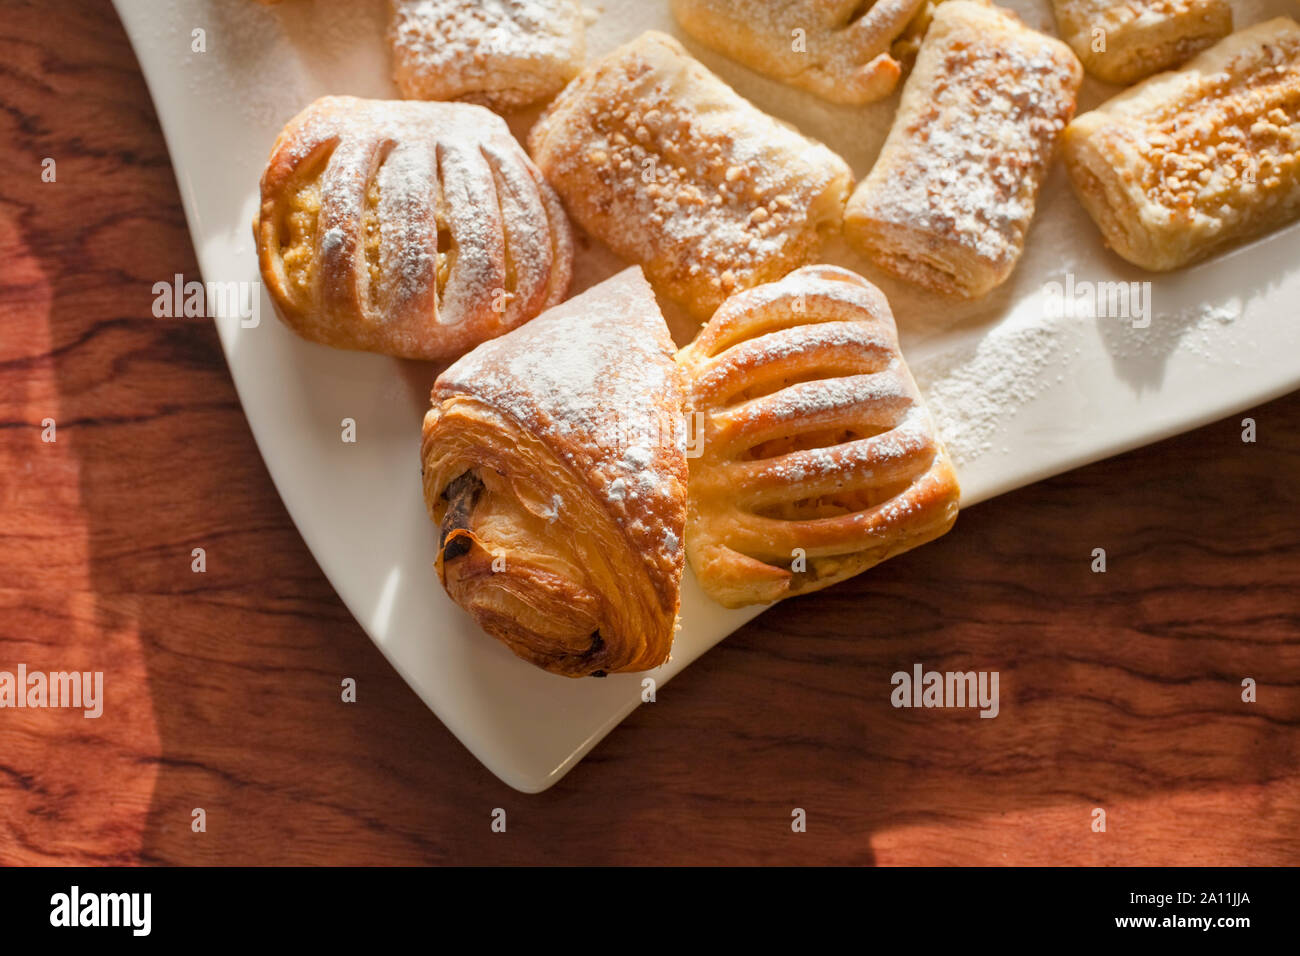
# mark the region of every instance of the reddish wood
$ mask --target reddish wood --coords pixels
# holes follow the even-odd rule
[[[477,763],[395,675],[346,612],[297,535],[260,461],[209,323],[151,318],[152,283],[175,273],[198,274],[162,137],[128,43],[107,2],[4,3],[0,26],[0,564],[0,668],[107,670],[107,711],[97,722],[66,711],[0,710],[0,863],[624,863],[1297,863],[1300,850],[1300,393],[1253,410],[1260,440],[1242,444],[1238,416],[1192,433],[1022,490],[964,513],[952,535],[825,593],[775,608],[701,660],[633,715],[552,791],[530,798],[508,789]],[[972,712],[892,710],[890,674],[917,661],[941,669],[999,669],[1002,715],[982,721]],[[359,703],[339,703],[340,676],[359,680]],[[1241,703],[1239,682],[1248,675],[1260,682],[1258,703]],[[190,547],[208,548],[208,574],[190,573]],[[1107,548],[1109,573],[1089,572],[1092,548]],[[494,807],[508,809],[508,833],[489,832]],[[42,158],[57,159],[58,183],[40,182]],[[58,442],[41,443],[42,418],[58,420]],[[1090,831],[1092,807],[1107,809],[1107,833]],[[207,833],[190,831],[192,808],[206,808]],[[793,807],[807,810],[808,832],[791,833]]]

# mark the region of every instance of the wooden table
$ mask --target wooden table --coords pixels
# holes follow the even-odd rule
[[[1300,393],[1163,443],[1047,481],[970,510],[949,536],[820,595],[778,606],[723,643],[636,712],[552,791],[533,797],[512,791],[476,762],[392,671],[342,606],[292,526],[256,450],[209,321],[152,318],[153,282],[198,274],[163,139],[129,45],[107,2],[0,4],[0,526],[0,670],[104,670],[107,705],[97,721],[66,710],[0,709],[0,863],[25,863],[1295,863],[1300,848]],[[889,676],[918,662],[939,670],[998,670],[1002,712],[990,721],[969,710],[894,710]],[[340,702],[340,679],[358,680],[358,703]],[[207,574],[191,573],[191,548],[207,548]],[[1243,416],[1257,420],[1258,442],[1241,442]],[[1242,702],[1242,678],[1258,681],[1258,702]],[[1095,547],[1107,549],[1107,573],[1090,570]],[[493,809],[507,810],[507,832],[491,832]],[[56,160],[57,182],[41,182],[42,159]],[[793,808],[806,810],[807,832],[792,832]],[[57,442],[42,442],[44,418],[55,419]],[[192,830],[193,809],[206,810],[206,833]],[[1094,807],[1106,810],[1106,832],[1093,832]]]

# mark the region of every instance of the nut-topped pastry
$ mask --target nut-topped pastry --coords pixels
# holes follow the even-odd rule
[[[838,229],[853,175],[845,162],[833,152],[759,111],[686,53],[676,40],[651,30],[585,69],[553,102],[528,135],[531,154],[576,221],[625,259],[642,266],[655,289],[680,302],[699,319],[706,319],[729,294],[780,276],[816,256],[824,231]]]
[[[560,202],[499,117],[482,107],[465,104],[326,97],[318,100],[288,123],[277,139],[261,183],[262,204],[254,229],[263,280],[281,318],[302,337],[329,345],[419,359],[451,358],[526,321],[564,297],[571,271],[572,239]]]
[[[1153,270],[1169,270],[1203,259],[1230,245],[1257,236],[1300,217],[1300,24],[1281,16],[1237,32],[1195,57],[1180,70],[1155,76],[1076,119],[1066,131],[1062,150],[1076,192],[1112,249],[1134,264]]]

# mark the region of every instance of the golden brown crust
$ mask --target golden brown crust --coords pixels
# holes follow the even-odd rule
[[[563,676],[645,670],[662,664],[670,651],[679,603],[687,482],[682,384],[665,322],[640,271],[634,267],[592,288],[508,335],[480,346],[438,377],[424,422],[421,454],[426,505],[442,531],[437,570],[450,595],[486,630],[525,660]]]
[[[688,408],[695,420],[700,456],[690,458],[690,496],[687,517],[687,555],[704,591],[727,607],[769,602],[823,588],[947,532],[957,517],[959,490],[951,464],[899,349],[893,317],[881,290],[854,273],[833,266],[812,266],[730,298],[677,359],[688,379]]]
[[[1228,0],[1053,0],[1056,18],[1062,37],[1073,49],[1088,72],[1107,82],[1127,85],[1157,72],[1177,66],[1232,31],[1232,12]]]
[[[263,280],[281,318],[303,337],[329,345],[419,359],[449,358],[523,323],[564,296],[571,271],[572,239],[560,202],[498,117],[483,108],[466,104],[364,100],[350,97],[324,97],[293,118],[278,137],[261,181],[261,210],[253,228]]]
[[[480,104],[501,112],[518,109],[556,94],[582,67],[585,49],[583,12],[579,0],[392,0],[389,40],[393,55],[394,79],[404,98],[461,101]]]
[[[1188,62],[1182,70],[1156,75],[1075,120],[1066,131],[1062,151],[1076,193],[1101,230],[1108,245],[1131,263],[1156,271],[1173,269],[1201,260],[1230,245],[1264,233],[1300,216],[1300,26],[1291,18],[1281,17],[1238,31]]]
[[[891,46],[903,33],[925,0],[879,0],[866,6],[861,0],[785,0],[779,4],[760,0],[672,0],[672,11],[684,30],[696,40],[757,71],[837,103],[864,104],[884,98],[893,91],[901,75],[901,64],[891,54]]]
[[[938,6],[884,147],[870,174],[857,187],[845,211],[845,233],[848,240],[885,269],[913,283],[951,295],[977,298],[1006,280],[1022,252],[1039,191],[1062,131],[1073,113],[1082,70],[1068,46],[1026,27],[1012,14],[992,6],[961,0],[949,0]]]
[[[778,277],[813,258],[825,230],[837,230],[853,174],[840,157],[757,110],[697,62],[672,38],[651,30],[586,69],[554,101],[529,134],[530,152],[576,221],[625,259],[643,266],[655,289],[678,301],[702,321],[731,293]]]

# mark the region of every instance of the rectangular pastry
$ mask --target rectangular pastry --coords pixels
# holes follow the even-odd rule
[[[781,276],[815,257],[824,229],[838,230],[853,174],[837,154],[758,110],[686,53],[675,39],[652,30],[611,52],[572,81],[529,132],[529,150],[577,223],[623,258],[642,266],[656,290],[684,304],[697,318],[706,319],[729,294]]]
[[[1229,244],[1264,233],[1300,215],[1300,25],[1288,17],[1281,17],[1240,30],[1197,56],[1181,70],[1153,77],[1073,121],[1064,137],[1064,157],[1074,188],[1111,248],[1132,263],[1156,271],[1174,269],[1206,257]]]
[[[584,16],[580,0],[390,0],[392,14],[389,31],[395,83],[405,98],[468,101],[502,112],[522,108],[555,94],[580,71],[585,55]]]
[[[900,107],[876,164],[851,197],[844,217],[847,239],[884,269],[914,283],[947,294],[974,298],[984,294],[1007,279],[1022,251],[1040,186],[1053,156],[1058,139],[1073,113],[1083,70],[1067,45],[1026,27],[1011,13],[968,0],[949,0],[939,6],[903,92]]]
[[[1175,67],[1232,31],[1232,10],[1227,0],[1053,0],[1056,18],[1062,36],[1077,54],[1088,72],[1107,82],[1127,85],[1160,71]]]

